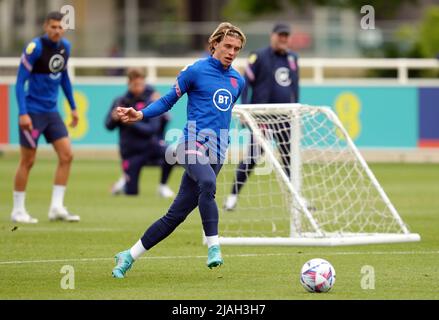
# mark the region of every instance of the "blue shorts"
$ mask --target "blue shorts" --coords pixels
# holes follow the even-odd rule
[[[24,147],[31,148],[37,148],[38,144],[39,137],[43,134],[47,142],[47,143],[51,143],[61,138],[68,137],[68,132],[66,127],[58,112],[49,112],[51,113],[33,114],[29,114],[32,121],[33,128],[32,132],[21,130],[23,129],[19,128],[19,135],[20,145]]]

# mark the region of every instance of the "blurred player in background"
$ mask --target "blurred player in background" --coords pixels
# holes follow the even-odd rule
[[[45,34],[32,40],[26,47],[22,55],[16,82],[16,93],[19,111],[20,162],[15,177],[13,200],[13,210],[11,216],[12,221],[24,223],[37,223],[38,220],[30,216],[25,208],[25,191],[30,171],[34,163],[39,139],[42,134],[48,143],[51,143],[58,156],[58,165],[56,170],[51,203],[48,215],[50,220],[79,221],[80,217],[69,213],[64,206],[64,196],[73,157],[71,145],[66,127],[57,109],[58,90],[60,85],[70,105],[72,122],[70,127],[75,127],[78,122],[78,117],[71,84],[67,70],[67,63],[71,50],[70,43],[63,38],[64,32],[61,23],[64,14],[57,12],[51,12],[46,17],[44,25]],[[28,82],[28,91],[25,91],[25,82]]]
[[[136,122],[146,118],[154,117],[167,111],[176,103],[181,96],[187,93],[188,97],[187,114],[187,123],[184,130],[184,134],[176,151],[178,162],[184,166],[185,170],[177,196],[166,214],[149,227],[139,241],[131,248],[116,255],[116,265],[112,273],[115,278],[124,278],[126,273],[140,256],[171,234],[198,205],[207,242],[208,250],[207,266],[210,268],[219,266],[223,264],[218,235],[218,208],[215,200],[216,188],[216,178],[224,161],[229,142],[229,131],[233,105],[236,103],[244,85],[244,79],[231,65],[245,43],[245,37],[241,30],[229,23],[221,23],[209,38],[211,56],[199,60],[181,71],[174,86],[169,93],[152,104],[148,108],[138,111],[133,108],[118,108],[118,114],[123,122]]]
[[[270,46],[260,49],[255,52],[250,54],[245,72],[246,85],[243,91],[242,98],[242,104],[286,103],[297,103],[299,100],[299,77],[298,58],[297,54],[288,49],[288,38],[290,34],[290,28],[288,24],[278,23],[273,28],[270,38]],[[258,159],[262,151],[255,143],[255,137],[251,135],[249,152],[246,159],[240,162],[236,172],[235,180],[232,186],[231,194],[226,198],[224,206],[225,210],[233,210],[237,203],[239,192],[244,185],[255,166]],[[290,124],[285,122],[278,125],[273,132],[282,156],[282,162],[288,176],[290,175]]]
[[[124,176],[112,186],[112,194],[138,195],[139,191],[139,178],[142,167],[149,165],[161,165],[161,178],[158,192],[161,197],[170,198],[174,196],[174,192],[166,185],[173,166],[165,161],[165,154],[167,146],[164,140],[164,131],[166,123],[169,121],[169,115],[165,114],[152,118],[146,118],[141,121],[131,124],[125,124],[120,121],[115,108],[119,106],[129,108],[131,107],[138,111],[145,108],[154,101],[160,98],[159,93],[152,87],[145,84],[145,75],[142,69],[128,69],[128,92],[124,95],[115,99],[106,119],[105,124],[108,130],[119,129],[119,148]]]

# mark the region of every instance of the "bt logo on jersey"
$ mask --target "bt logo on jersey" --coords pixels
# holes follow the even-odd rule
[[[214,94],[213,98],[213,102],[216,108],[220,110],[221,111],[225,112],[229,110],[233,100],[232,94],[226,89],[218,89]]]

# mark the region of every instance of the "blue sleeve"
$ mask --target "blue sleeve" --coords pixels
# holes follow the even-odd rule
[[[73,95],[73,90],[70,78],[68,73],[67,66],[66,66],[64,71],[62,71],[62,75],[61,84],[63,91],[70,105],[71,110],[75,110],[76,106]],[[70,57],[71,47],[70,42],[69,42],[65,39],[63,39],[63,43],[66,49],[66,53],[68,57]]]
[[[170,110],[179,98],[176,93],[174,89],[171,89],[167,94],[154,102],[147,107],[141,110],[142,113],[144,118],[151,118],[162,114]]]
[[[18,70],[15,91],[16,89],[16,94],[17,102],[19,110],[19,115],[27,114],[25,84],[29,78],[31,74],[34,65],[37,60],[41,55],[42,49],[41,43],[37,38],[27,45],[23,52],[20,60],[20,64]]]
[[[19,115],[22,115],[27,114],[26,101],[25,84],[26,82],[29,78],[31,73],[24,66],[20,64],[18,71],[15,89],[16,93],[16,97],[19,110]]]
[[[64,93],[70,105],[71,110],[75,110],[76,108],[76,106],[73,95],[73,91],[70,79],[68,73],[67,69],[64,69],[66,70],[62,71],[61,85]]]
[[[170,110],[179,99],[183,95],[190,89],[194,78],[194,71],[192,65],[182,70],[179,75],[174,85],[170,91],[164,96],[157,100],[141,111],[144,118],[149,118],[157,116],[162,114]]]

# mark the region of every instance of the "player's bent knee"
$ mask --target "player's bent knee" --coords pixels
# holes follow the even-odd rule
[[[216,181],[212,179],[203,179],[205,180],[201,180],[199,184],[201,191],[201,192],[205,192],[214,194],[216,191]]]

